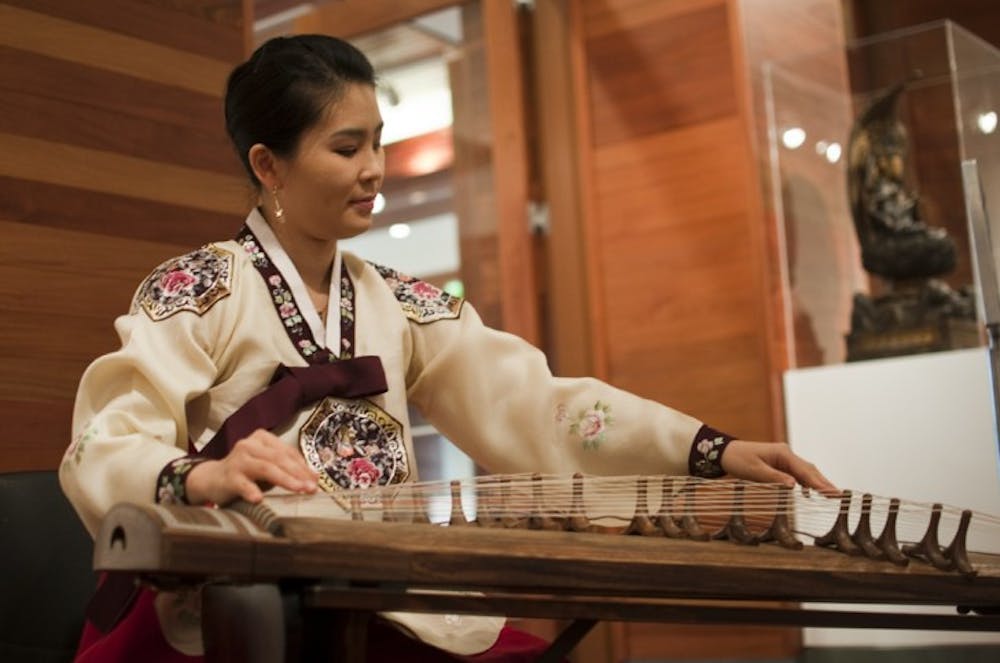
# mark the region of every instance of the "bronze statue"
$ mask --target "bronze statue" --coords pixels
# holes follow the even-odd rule
[[[944,229],[930,227],[922,220],[917,197],[909,191],[904,178],[908,145],[906,128],[898,117],[898,102],[904,84],[898,84],[873,102],[859,117],[852,130],[849,142],[848,183],[852,213],[862,253],[862,264],[867,271],[893,281],[932,277],[946,274],[954,269],[956,260],[955,244]]]
[[[851,331],[848,337],[848,361],[961,347],[978,344],[973,297],[968,290],[956,291],[938,278],[952,271],[956,264],[956,248],[953,240],[944,229],[930,226],[923,220],[919,198],[908,185],[905,177],[908,152],[907,129],[899,118],[898,105],[906,84],[900,83],[875,99],[860,115],[851,132],[848,149],[848,188],[853,221],[861,249],[862,264],[866,271],[883,279],[888,294],[875,297],[859,293],[854,296]]]

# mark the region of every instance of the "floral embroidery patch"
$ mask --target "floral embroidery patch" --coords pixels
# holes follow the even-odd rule
[[[260,245],[259,241],[248,227],[244,226],[237,235],[236,240],[245,250],[254,266],[266,282],[275,309],[285,328],[286,332],[299,354],[309,363],[321,363],[327,361],[336,361],[338,357],[328,349],[323,349],[315,340],[285,279]],[[354,288],[347,271],[346,265],[342,263],[340,279],[341,352],[339,358],[347,359],[353,357],[354,345]]]
[[[352,400],[329,397],[324,399],[300,431],[300,447],[307,462],[319,475],[319,485],[328,492],[336,492],[343,489],[355,489],[403,482],[409,475],[402,425],[379,407],[366,400]]]
[[[168,463],[160,472],[157,482],[157,489],[155,499],[157,503],[168,505],[173,504],[188,504],[185,482],[190,471],[199,464],[210,459],[188,456],[184,456]]]
[[[453,319],[459,317],[464,300],[454,296],[427,282],[405,275],[386,267],[371,263],[393,291],[406,317],[415,322],[423,324],[445,319]]]
[[[341,359],[353,358],[355,325],[354,308],[355,294],[354,287],[345,265],[342,261],[342,272],[340,282],[340,304],[341,326]]]
[[[607,429],[614,424],[610,405],[597,401],[592,408],[583,410],[570,419],[569,432],[582,440],[584,449],[597,449],[606,439]],[[567,419],[568,415],[564,407],[560,406],[556,415],[557,421]]]
[[[185,255],[168,260],[155,269],[140,286],[132,305],[133,314],[142,309],[154,321],[162,320],[181,311],[190,311],[202,316],[216,303],[230,294],[234,255],[230,252],[213,245],[207,245]]]
[[[725,473],[721,465],[722,454],[726,447],[734,438],[718,431],[704,424],[699,430],[692,445],[689,460],[689,471],[691,475],[706,478],[715,478],[723,476]]]
[[[95,427],[88,425],[78,434],[74,438],[64,454],[64,463],[71,461],[80,464],[88,442],[96,436],[97,431]]]

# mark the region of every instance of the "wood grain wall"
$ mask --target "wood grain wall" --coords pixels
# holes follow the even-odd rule
[[[949,19],[994,45],[1000,47],[1000,4],[986,0],[839,0],[843,3],[848,37],[862,38],[945,19]]]
[[[5,0],[0,8],[0,260],[0,471],[54,468],[68,444],[72,403],[81,373],[93,358],[118,346],[112,320],[128,308],[133,291],[145,274],[166,258],[235,232],[249,203],[249,190],[225,137],[221,101],[226,74],[244,56],[243,0],[91,0],[82,3],[57,0]]]
[[[781,291],[772,215],[767,213],[762,175],[767,168],[763,123],[755,109],[755,94],[760,94],[759,66],[777,53],[787,57],[840,39],[839,7],[834,0],[803,3],[744,0],[579,0],[570,3],[576,43],[575,61],[580,179],[582,183],[592,345],[597,373],[617,386],[680,408],[720,428],[749,439],[782,439],[780,373],[786,368],[781,338]],[[614,660],[669,658],[790,656],[799,646],[797,629],[716,628],[629,624],[616,626],[610,637]]]
[[[742,72],[735,68],[739,37],[733,34],[734,14],[726,0],[680,0],[672,3],[637,0],[582,0],[576,4],[579,35],[580,103],[587,115],[580,132],[589,257],[592,311],[598,371],[618,386],[682,409],[736,435],[766,439],[773,433],[761,289],[758,241],[751,217],[757,195],[742,96]]]

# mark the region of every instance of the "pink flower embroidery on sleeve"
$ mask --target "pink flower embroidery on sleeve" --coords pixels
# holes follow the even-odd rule
[[[76,464],[80,464],[86,447],[88,442],[96,436],[96,428],[89,425],[74,438],[64,454],[64,463],[72,459]]]
[[[584,449],[597,449],[606,439],[607,429],[614,423],[610,405],[597,401],[592,408],[581,411],[572,421],[569,427],[570,433],[577,436],[582,440]]]

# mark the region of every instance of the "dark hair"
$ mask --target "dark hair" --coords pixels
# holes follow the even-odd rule
[[[227,132],[254,186],[261,186],[249,163],[248,152],[254,144],[261,143],[283,158],[294,156],[301,135],[318,121],[325,107],[340,96],[348,83],[376,84],[373,67],[363,53],[345,41],[326,35],[300,35],[273,38],[259,47],[248,60],[234,69],[228,79],[225,100],[225,115]]]

